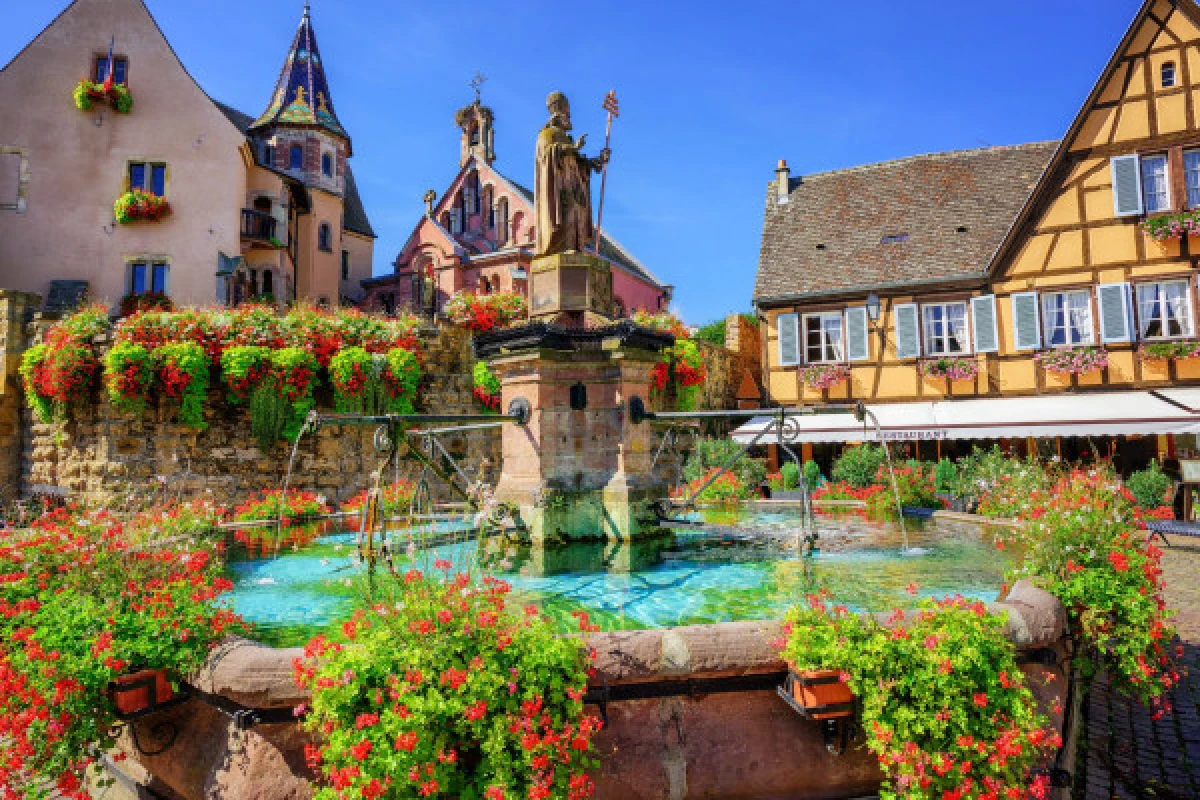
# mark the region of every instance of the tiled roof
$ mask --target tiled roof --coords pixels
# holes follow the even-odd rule
[[[312,26],[310,12],[307,6],[280,74],[269,106],[252,126],[258,128],[273,124],[311,125],[323,128],[339,136],[349,138],[336,115],[323,64]]]
[[[346,167],[346,181],[344,201],[343,228],[359,234],[372,237],[376,236],[365,211],[352,169],[347,162]],[[217,108],[222,111],[232,124],[245,134],[249,135],[249,130],[254,123],[254,118],[232,107],[218,101],[213,101]]]
[[[773,183],[769,189],[755,293],[756,302],[785,297],[831,294],[840,291],[985,276],[990,260],[1057,147],[1056,141],[930,154],[793,178],[787,204],[776,204]]]

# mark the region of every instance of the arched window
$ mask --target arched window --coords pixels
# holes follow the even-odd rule
[[[1170,88],[1175,86],[1177,82],[1177,72],[1175,62],[1165,62],[1161,68],[1161,84],[1162,88]]]
[[[332,252],[332,230],[329,223],[324,222],[319,225],[318,242],[318,246],[323,251]]]
[[[478,172],[471,172],[464,181],[463,200],[463,207],[466,214],[478,214],[480,211],[480,188]]]
[[[262,294],[274,295],[273,274],[270,270],[264,270],[262,274]]]
[[[508,204],[508,198],[502,197],[497,200],[495,207],[495,226],[497,233],[496,238],[498,246],[503,246],[508,243],[509,235]]]
[[[490,186],[483,188],[482,207],[486,217],[486,225],[488,230],[495,230],[496,226],[496,217],[494,201],[494,189]]]
[[[295,144],[290,147],[289,156],[289,169],[302,169],[304,152],[301,145]]]
[[[329,177],[333,177],[333,159],[331,153],[324,153],[322,156],[322,171],[325,176]]]

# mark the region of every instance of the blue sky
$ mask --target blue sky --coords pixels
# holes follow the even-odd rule
[[[623,113],[616,125],[604,226],[676,291],[676,309],[695,325],[749,307],[757,261],[763,200],[777,159],[787,158],[794,175],[934,151],[1052,139],[1063,134],[1139,5],[1138,0],[1017,0],[987,4],[919,0],[839,2],[616,0],[599,4],[518,0],[510,3],[313,0],[314,21],[338,114],[354,139],[354,168],[377,234],[375,272],[386,271],[421,213],[424,190],[444,188],[457,169],[458,141],[452,112],[473,97],[467,83],[477,69],[489,76],[483,97],[497,114],[497,167],[519,181],[531,184],[533,140],[545,117],[544,97],[558,89],[571,97],[576,127],[598,148],[604,132],[603,94],[615,87]],[[148,0],[149,6],[189,70],[212,96],[256,115],[265,106],[301,12],[302,0]],[[6,63],[66,5],[66,0],[11,0],[0,28],[0,64]]]

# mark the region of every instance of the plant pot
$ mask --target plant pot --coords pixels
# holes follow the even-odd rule
[[[176,693],[164,670],[143,670],[116,678],[108,687],[109,698],[116,708],[119,717],[127,718],[141,716],[175,700]]]
[[[847,684],[841,681],[840,672],[833,670],[811,671],[801,671],[791,670],[783,687],[779,687],[779,693],[788,704],[801,715],[811,719],[822,720],[835,719],[854,716],[855,711],[854,696]]]

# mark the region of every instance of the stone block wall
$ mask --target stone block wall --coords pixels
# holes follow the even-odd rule
[[[727,317],[725,349],[730,353],[734,404],[729,408],[757,407],[765,397],[762,343],[760,327],[739,313]]]
[[[30,422],[29,436],[6,439],[0,432],[0,446],[16,441],[18,454],[24,437],[24,456],[19,483],[25,493],[36,487],[60,487],[93,503],[114,503],[133,494],[135,500],[158,494],[189,497],[208,492],[220,503],[237,503],[254,490],[282,486],[292,449],[282,441],[264,453],[251,435],[248,410],[230,406],[215,387],[206,406],[207,431],[199,432],[171,422],[172,409],[154,409],[140,418],[116,412],[101,391],[63,427]],[[379,468],[380,458],[372,444],[374,428],[324,427],[315,435],[304,436],[297,447],[291,486],[325,493],[330,502],[337,502],[369,485],[371,473]],[[421,332],[426,371],[419,390],[418,409],[440,413],[475,413],[471,373],[473,358],[469,333],[445,326]],[[469,475],[493,481],[500,458],[499,429],[442,437],[442,442]],[[416,478],[421,465],[406,460],[401,467],[402,477]],[[444,487],[431,480],[437,497],[450,499]],[[331,398],[318,398],[319,407],[332,407]]]
[[[18,370],[22,354],[26,348],[25,327],[34,310],[40,305],[41,299],[38,295],[0,289],[0,391],[0,502],[4,502],[16,493],[19,483],[22,449],[20,445],[22,438],[23,398]]]

